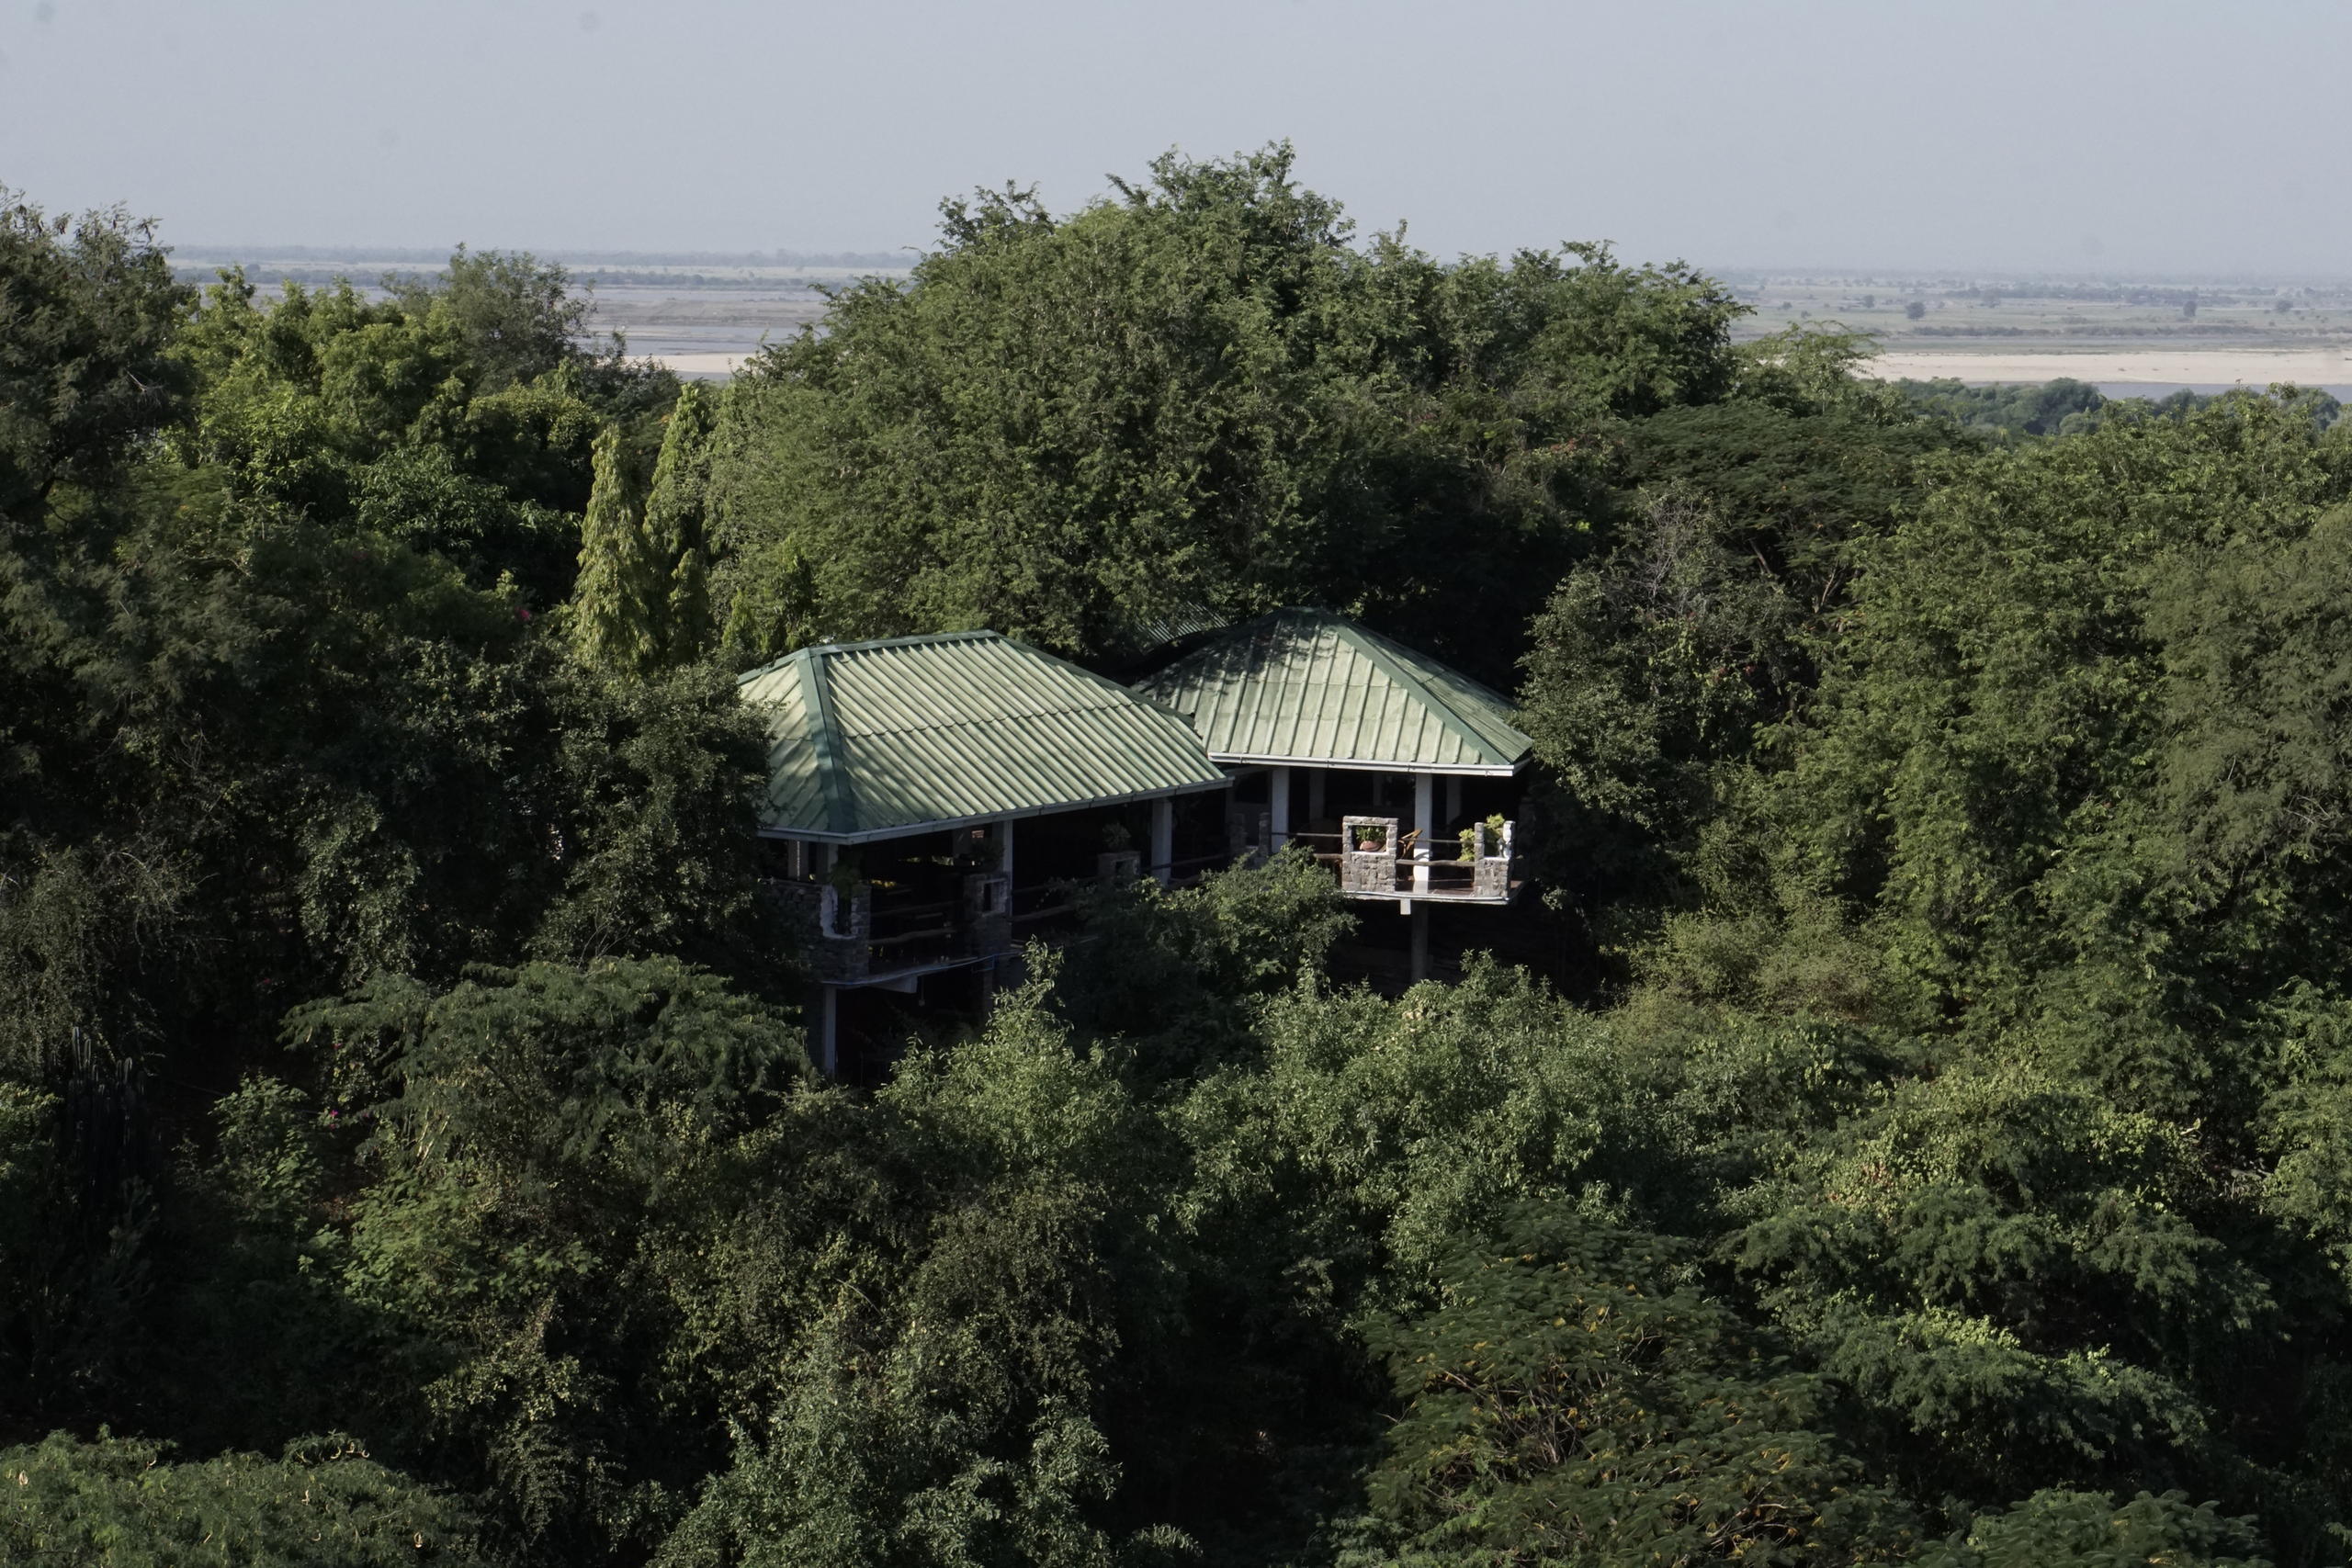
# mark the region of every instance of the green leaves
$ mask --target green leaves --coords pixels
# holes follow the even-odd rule
[[[1593,434],[1614,421],[1723,396],[1734,380],[1727,327],[1741,309],[1713,282],[1685,268],[1626,267],[1599,245],[1445,265],[1388,236],[1359,249],[1336,204],[1296,186],[1287,146],[1205,164],[1169,155],[1115,197],[1057,220],[1019,191],[948,205],[942,247],[922,259],[910,284],[872,281],[835,297],[824,330],[769,351],[730,389],[715,467],[729,635],[746,660],[808,641],[986,625],[1078,657],[1129,658],[1159,638],[1156,627],[1206,612],[1236,617],[1294,602],[1351,608],[1498,680],[1510,669],[1518,625],[1578,547],[1574,509],[1589,497],[1602,448]]]
[[[282,1460],[235,1452],[199,1462],[170,1461],[160,1445],[101,1435],[88,1443],[58,1433],[38,1445],[0,1450],[0,1558],[71,1568],[382,1568],[394,1564],[490,1565],[499,1560],[480,1549],[476,1526],[460,1504],[370,1460],[364,1446],[347,1438],[306,1438],[289,1445]]]
[[[2154,1496],[2143,1491],[2120,1507],[2109,1495],[2042,1491],[2013,1507],[1979,1516],[1964,1532],[1931,1547],[1917,1560],[1924,1568],[2266,1568],[2256,1531],[2244,1520],[2222,1517],[2211,1503],[2192,1506],[2177,1491]]]
[[[19,537],[38,536],[61,487],[102,491],[117,479],[138,440],[179,418],[189,379],[169,357],[169,349],[193,301],[190,291],[174,282],[165,251],[155,243],[153,224],[131,219],[120,209],[51,221],[19,193],[0,186],[0,525]]]
[[[1877,1562],[1905,1554],[1917,1527],[1899,1500],[1864,1483],[1860,1461],[1824,1428],[1828,1386],[1785,1365],[1724,1306],[1696,1287],[1689,1263],[1665,1240],[1531,1207],[1515,1212],[1493,1241],[1450,1257],[1435,1310],[1373,1336],[1394,1371],[1403,1409],[1370,1484],[1374,1510],[1411,1561],[1442,1563],[1510,1562],[1827,1563]]]
[[[698,387],[687,387],[677,399],[648,491],[641,483],[616,429],[609,429],[597,440],[595,482],[582,525],[579,575],[569,610],[571,637],[582,660],[594,667],[639,678],[696,660],[711,641],[705,523],[713,415]]]

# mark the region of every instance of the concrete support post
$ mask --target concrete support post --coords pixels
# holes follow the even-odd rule
[[[999,840],[999,870],[1007,879],[1008,888],[1012,887],[1014,869],[1014,819],[1008,818],[996,825]]]
[[[1270,769],[1271,837],[1269,852],[1278,852],[1287,842],[1290,833],[1290,812],[1292,784],[1292,769],[1284,765],[1277,765]]]
[[[837,1030],[838,989],[833,986],[820,985],[817,987],[815,1028],[817,1065],[821,1074],[829,1078],[837,1077],[839,1068]]]
[[[1412,907],[1410,917],[1410,979],[1416,984],[1430,977],[1430,957],[1429,938],[1430,907],[1426,901],[1415,901]]]
[[[1151,837],[1149,858],[1151,874],[1164,887],[1172,878],[1173,854],[1173,805],[1171,797],[1162,796],[1152,801]]]
[[[1431,841],[1435,829],[1435,775],[1426,773],[1415,773],[1416,835],[1414,858],[1413,888],[1416,895],[1426,895],[1430,889]]]

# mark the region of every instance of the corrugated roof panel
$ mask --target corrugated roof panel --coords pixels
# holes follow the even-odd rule
[[[1052,810],[1219,785],[1225,779],[1183,720],[1107,680],[992,632],[809,648],[741,679],[741,694],[768,710],[771,782],[763,825],[770,829],[850,837],[914,830],[932,824]]]
[[[1288,609],[1234,627],[1136,687],[1141,694],[1186,716],[1210,752],[1219,758],[1489,772],[1516,768],[1527,755],[1532,743],[1510,722],[1510,704],[1501,696],[1440,662],[1332,615]]]

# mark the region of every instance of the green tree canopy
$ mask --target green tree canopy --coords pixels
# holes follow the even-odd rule
[[[987,625],[1080,656],[1134,651],[1174,618],[1320,602],[1426,632],[1485,667],[1509,659],[1475,624],[1519,618],[1530,581],[1546,581],[1577,548],[1572,512],[1598,451],[1580,446],[1605,423],[1724,395],[1736,377],[1726,332],[1740,307],[1689,268],[1627,268],[1597,245],[1445,266],[1390,236],[1359,247],[1339,206],[1295,185],[1286,146],[1221,163],[1160,158],[1148,179],[1058,220],[1017,188],[947,204],[941,243],[906,284],[871,281],[836,296],[824,326],[753,361],[730,396],[715,479],[725,510],[723,592],[734,642],[750,656],[814,639]]]

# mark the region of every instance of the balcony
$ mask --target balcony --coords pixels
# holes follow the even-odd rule
[[[1475,820],[1450,836],[1424,841],[1416,831],[1403,830],[1397,817],[1346,816],[1338,834],[1295,834],[1291,836],[1316,852],[1318,860],[1337,870],[1343,897],[1351,898],[1499,906],[1510,903],[1521,885],[1512,878],[1514,824],[1503,819]]]

